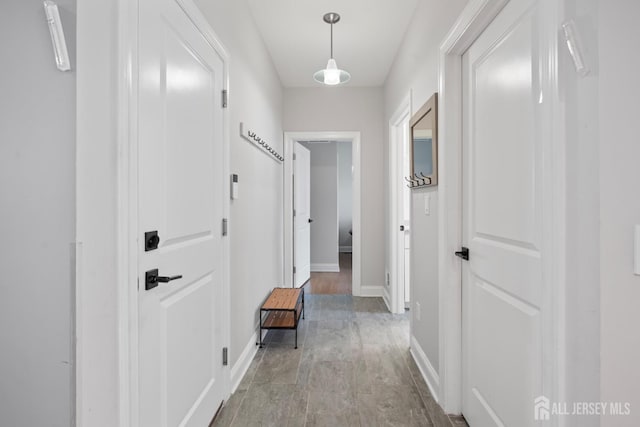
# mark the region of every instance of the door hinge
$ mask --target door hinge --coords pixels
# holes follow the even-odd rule
[[[228,232],[228,220],[227,218],[223,218],[222,221],[222,236],[227,236]]]
[[[228,92],[225,88],[223,91],[222,89],[222,108],[227,108],[228,106]]]
[[[222,350],[222,360],[223,366],[227,366],[228,364],[228,348],[226,347],[225,346]]]
[[[293,209],[293,214],[294,218],[296,215],[296,211],[297,210]]]
[[[293,274],[296,274],[296,266],[293,266]]]
[[[293,152],[293,160],[295,161],[297,157],[295,152],[294,154]]]

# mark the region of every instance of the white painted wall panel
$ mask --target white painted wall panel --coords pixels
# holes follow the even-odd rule
[[[338,239],[339,247],[346,251],[352,247],[352,236],[350,232],[352,229],[352,200],[353,190],[352,186],[353,182],[352,171],[352,145],[348,142],[340,142],[337,144],[338,154],[338,199],[339,221],[339,234]]]
[[[282,135],[283,96],[281,84],[270,57],[256,27],[246,2],[242,1],[208,0],[195,0],[197,4],[229,52],[230,56],[230,95],[229,104],[230,122],[231,172],[239,175],[240,198],[231,202],[231,215],[229,225],[229,234],[231,241],[231,344],[229,362],[232,367],[256,330],[260,306],[272,288],[283,285],[283,168],[281,164],[239,136],[239,123],[243,122],[269,143],[277,152],[283,154]]]
[[[0,16],[0,54],[3,60],[0,83],[0,270],[2,275],[0,281],[0,424],[4,426],[36,425],[69,426],[74,418],[74,281],[75,200],[76,46],[76,0],[57,0],[58,6],[71,59],[72,70],[64,73],[57,70],[49,32],[42,3],[37,1],[3,0]]]
[[[357,88],[345,87],[331,88],[322,87],[318,88],[287,88],[284,92],[284,130],[289,131],[361,131],[362,190],[361,195],[362,229],[362,286],[384,286],[384,208],[383,189],[384,185],[383,164],[383,101],[381,88]]]
[[[638,306],[640,299],[640,276],[633,275],[633,225],[640,223],[640,199],[638,195],[640,144],[637,128],[637,122],[640,115],[638,72],[640,68],[640,58],[637,54],[637,42],[640,38],[640,27],[636,24],[640,13],[640,3],[633,0],[600,1],[598,13],[599,47],[599,97],[600,233],[601,386],[603,401],[631,401],[632,411],[630,416],[611,416],[602,418],[602,426],[630,427],[640,425],[640,384],[638,380],[640,353],[640,336],[635,330],[640,321]]]
[[[462,9],[466,4],[467,0],[454,0],[445,2],[434,0],[427,0],[419,3],[387,79],[384,87],[385,123],[387,127],[392,114],[396,111],[402,99],[411,93],[412,114],[420,108],[438,89],[438,65],[439,45]],[[437,371],[439,365],[438,284],[438,227],[437,187],[432,189],[412,190],[412,223],[411,227],[412,241],[411,282],[412,316],[412,333]],[[385,237],[387,248],[391,248],[390,239],[397,235],[397,230],[391,228],[390,222],[392,205],[387,203]],[[431,214],[427,216],[424,212],[424,192],[431,192]],[[415,315],[415,302],[421,303],[421,317],[418,321]],[[384,152],[389,153],[388,129],[385,133]],[[386,259],[387,270],[391,270],[391,252],[387,250]],[[389,185],[385,189],[385,200],[389,201]],[[385,177],[389,172],[389,164],[385,161]]]

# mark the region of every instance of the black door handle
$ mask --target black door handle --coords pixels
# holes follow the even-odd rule
[[[310,217],[308,220],[308,223],[312,223],[313,221],[312,217],[311,219]]]
[[[455,252],[455,255],[464,260],[469,260],[469,249],[466,247],[462,247],[460,251]]]
[[[405,226],[404,225],[400,225],[400,231],[405,231]]]
[[[179,279],[183,277],[182,275],[176,275],[174,276],[157,276],[156,278],[157,282],[167,283],[173,280]]]
[[[182,278],[182,275],[168,276],[158,276],[158,269],[153,269],[145,272],[145,290],[149,290],[154,288],[158,286],[158,283],[165,283]]]

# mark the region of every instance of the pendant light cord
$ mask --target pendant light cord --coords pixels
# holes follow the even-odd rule
[[[333,23],[331,23],[331,47],[330,58],[334,59],[333,58]]]

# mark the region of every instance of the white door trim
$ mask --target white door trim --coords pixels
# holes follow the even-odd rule
[[[398,154],[399,150],[397,145],[402,142],[397,140],[397,131],[405,119],[411,117],[411,91],[400,102],[389,121],[389,144],[388,151],[389,165],[390,223],[389,238],[391,251],[390,258],[390,274],[389,293],[392,301],[388,302],[391,312],[400,314],[405,312],[404,290],[398,280],[399,274],[398,256],[400,251],[404,251],[404,247],[398,248],[398,234],[401,221],[398,217],[398,207],[404,205],[403,196],[399,190],[396,178],[398,171],[403,163],[403,159]]]
[[[118,410],[117,418],[120,426],[137,425],[138,365],[138,298],[137,285],[138,275],[137,242],[137,137],[138,7],[138,1],[119,0],[112,20],[92,15],[89,20],[103,20],[95,23],[96,28],[104,29],[114,42],[111,52],[105,52],[103,67],[112,67],[111,81],[114,92],[111,107],[114,117],[109,127],[116,139],[117,153],[113,175],[105,178],[115,184],[116,194],[112,212],[99,212],[81,204],[92,201],[78,200],[78,222],[96,223],[103,219],[106,228],[112,225],[117,237],[114,257],[117,263],[115,275],[106,282],[112,283],[117,294],[117,312],[112,313],[114,320],[114,333],[118,339],[117,362],[110,359],[111,355],[107,355],[104,362],[117,364],[118,373],[117,408],[107,407],[94,396],[89,400],[83,395],[82,384],[85,377],[93,377],[92,372],[102,367],[84,364],[84,353],[95,354],[102,350],[100,338],[79,343],[76,351],[78,360],[77,375],[76,419],[79,426],[84,425],[89,413],[97,408],[102,412]],[[224,87],[229,88],[229,55],[203,15],[191,0],[174,0],[183,10],[223,60],[224,66]],[[93,309],[91,301],[105,292],[83,284],[80,275],[77,284],[79,295],[76,301],[77,316],[85,322],[77,326],[76,335],[81,335],[83,326],[94,319],[83,319],[83,311]],[[223,240],[223,293],[226,324],[223,333],[223,341],[227,347],[230,341],[229,238]],[[93,183],[89,162],[101,159],[79,158],[77,181],[85,190],[93,188],[99,194],[101,190],[100,183]],[[223,110],[224,136],[223,140],[224,176],[229,176],[229,110]],[[110,118],[105,116],[105,110],[84,113],[83,118],[99,123]],[[224,217],[229,217],[229,185],[224,185]],[[229,367],[225,367],[222,382],[228,397],[230,388]],[[83,271],[84,259],[77,259],[77,271]],[[92,259],[104,255],[93,250],[90,255]],[[95,85],[106,84],[97,79]],[[112,140],[99,143],[113,144]],[[100,245],[99,241],[91,241],[95,245]]]
[[[462,132],[462,55],[510,0],[472,0],[465,8],[440,46],[439,77],[439,147],[438,160],[440,169],[439,196],[439,294],[440,404],[446,413],[459,414],[462,409],[462,301],[460,260],[453,255],[460,248],[462,239],[462,184],[461,180]],[[557,31],[560,21],[560,7],[552,0],[540,0],[545,27],[542,32],[548,55],[542,59],[544,69],[541,85],[547,107],[543,118],[546,137],[543,150],[546,181],[542,183],[545,194],[543,220],[543,250],[547,255],[543,267],[545,280],[543,294],[543,360],[545,360],[543,386],[544,393],[552,401],[562,400],[564,392],[564,323],[562,317],[564,309],[565,265],[565,178],[565,148],[562,105],[559,99],[557,61]]]
[[[325,140],[352,141],[353,183],[352,210],[353,235],[352,240],[352,292],[354,296],[362,296],[361,275],[361,151],[360,132],[284,132],[284,139],[284,254],[284,287],[293,287],[293,179],[293,145],[295,141],[316,140]]]

